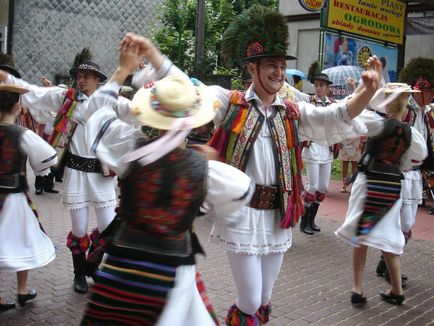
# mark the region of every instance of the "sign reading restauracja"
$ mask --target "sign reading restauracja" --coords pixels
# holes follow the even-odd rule
[[[406,3],[399,0],[330,0],[322,15],[321,22],[322,27],[339,30],[367,37],[398,44],[403,44],[404,26],[406,7]]]

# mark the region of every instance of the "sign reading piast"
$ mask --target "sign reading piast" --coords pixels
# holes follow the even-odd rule
[[[403,44],[404,26],[406,7],[406,3],[398,0],[330,0],[327,9],[323,14],[321,23],[323,27],[339,30],[367,37],[398,44]]]
[[[328,0],[299,0],[300,5],[305,9],[308,11],[313,12],[317,12],[321,10],[324,7]]]

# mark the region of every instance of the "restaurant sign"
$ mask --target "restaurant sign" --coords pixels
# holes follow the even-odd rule
[[[327,7],[323,9],[321,21],[322,27],[343,31],[362,36],[398,44],[403,44],[404,27],[406,8],[406,3],[399,0],[330,0]]]

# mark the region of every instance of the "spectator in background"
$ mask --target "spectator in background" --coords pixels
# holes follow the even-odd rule
[[[301,92],[303,92],[303,82],[300,76],[293,75],[293,84],[296,89],[297,89]]]

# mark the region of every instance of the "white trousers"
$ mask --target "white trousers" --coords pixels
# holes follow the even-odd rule
[[[251,255],[245,254],[239,254],[227,251],[228,260],[232,271],[238,295],[236,303],[237,307],[243,312],[250,315],[254,315],[260,306],[270,302],[272,293],[272,289],[280,271],[284,254]]]
[[[76,237],[80,238],[86,235],[88,230],[89,218],[89,207],[84,207],[77,209],[71,209],[70,211],[72,227],[72,234]],[[101,232],[111,223],[115,216],[115,209],[114,205],[109,207],[101,207],[99,208],[95,207],[95,212],[97,223],[97,227],[99,232]]]
[[[305,190],[311,194],[315,194],[317,191],[322,193],[326,193],[329,184],[331,173],[331,163],[320,164],[316,163],[309,162],[305,162],[308,181],[307,186]]]

